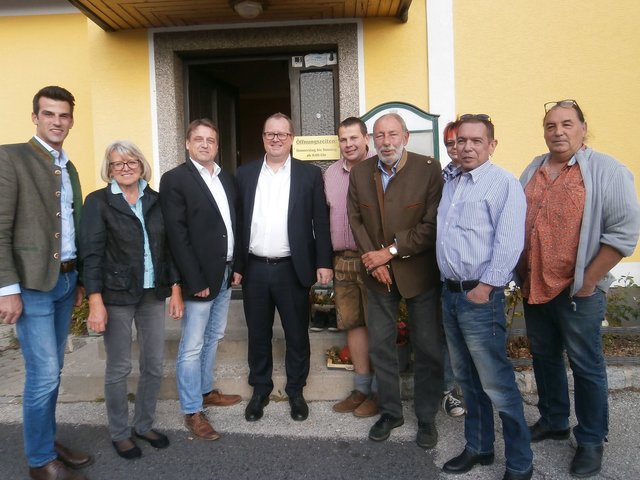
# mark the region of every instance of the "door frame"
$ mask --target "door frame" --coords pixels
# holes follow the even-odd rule
[[[154,115],[154,170],[158,178],[166,171],[184,161],[184,88],[183,63],[195,54],[211,56],[218,55],[232,56],[251,53],[256,54],[281,51],[322,51],[330,49],[338,53],[340,110],[342,116],[358,116],[360,112],[361,88],[364,73],[362,69],[362,28],[359,20],[332,23],[305,25],[275,25],[250,27],[245,25],[237,28],[201,29],[191,29],[175,31],[153,31],[152,55],[153,59],[151,74]]]

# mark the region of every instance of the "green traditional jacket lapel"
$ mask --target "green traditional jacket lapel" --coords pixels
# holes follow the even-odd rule
[[[72,204],[74,219],[74,227],[76,234],[76,244],[78,238],[83,200],[78,172],[73,163],[69,160],[67,164],[67,168],[72,188],[72,194],[73,204]],[[55,160],[54,156],[36,139],[33,136],[28,143],[41,157],[53,163]]]

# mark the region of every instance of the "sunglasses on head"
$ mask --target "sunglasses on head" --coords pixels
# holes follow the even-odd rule
[[[573,108],[580,109],[576,101],[572,99],[566,99],[564,100],[548,102],[544,104],[545,113],[548,113],[549,111],[557,106],[567,108]]]
[[[458,118],[458,121],[479,120],[477,121],[486,122],[492,122],[490,116],[486,114],[464,114]]]

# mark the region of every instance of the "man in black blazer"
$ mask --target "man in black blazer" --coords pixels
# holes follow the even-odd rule
[[[195,436],[207,440],[216,440],[220,437],[204,415],[203,406],[229,406],[241,401],[240,395],[225,395],[213,389],[215,361],[218,343],[224,337],[231,294],[231,285],[239,285],[241,276],[233,273],[232,263],[234,258],[236,217],[236,193],[233,177],[218,166],[214,161],[218,151],[219,131],[208,118],[191,121],[185,136],[189,160],[162,175],[160,186],[160,197],[170,249],[181,276],[185,309],[176,368],[179,400],[186,425]]]
[[[242,273],[244,308],[248,330],[249,384],[254,388],[253,395],[245,410],[246,421],[256,421],[261,418],[273,387],[272,374],[272,331],[275,307],[279,312],[285,334],[286,348],[285,364],[287,376],[285,391],[289,397],[292,419],[302,421],[308,417],[308,407],[302,393],[309,372],[310,350],[308,330],[309,314],[309,289],[316,281],[326,285],[332,278],[332,253],[328,216],[320,168],[292,158],[290,154],[294,134],[291,119],[282,113],[276,113],[266,120],[263,130],[263,142],[266,153],[264,159],[241,166],[236,173],[241,200],[240,216],[242,245],[236,264],[236,272]]]

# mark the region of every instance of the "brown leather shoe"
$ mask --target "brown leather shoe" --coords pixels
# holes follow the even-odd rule
[[[369,397],[356,408],[353,413],[355,417],[363,418],[375,416],[379,413],[377,405],[377,395],[372,395],[374,396]]]
[[[219,390],[213,390],[207,395],[203,399],[203,406],[218,406],[222,407],[231,406],[237,404],[241,401],[241,396],[233,394],[229,395],[222,394]]]
[[[353,412],[367,399],[367,395],[357,390],[353,390],[347,398],[333,405],[333,410],[338,413],[349,413]]]
[[[87,454],[71,450],[63,445],[56,441],[55,444],[55,450],[58,456],[58,460],[62,461],[67,467],[75,469],[83,468],[92,464],[94,460],[92,456]]]
[[[30,478],[34,480],[87,480],[87,478],[79,473],[67,468],[60,460],[54,460],[53,461],[39,468],[30,468],[29,471]]]
[[[185,415],[185,425],[191,432],[195,436],[202,439],[212,441],[219,439],[220,435],[215,431],[205,416],[204,412],[198,412],[192,415]]]

